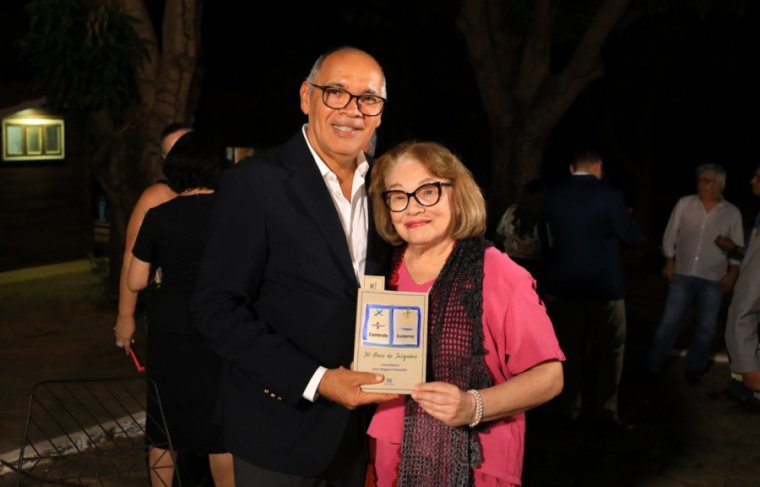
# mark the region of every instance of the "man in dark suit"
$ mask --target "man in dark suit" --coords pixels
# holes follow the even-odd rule
[[[543,286],[548,310],[567,361],[563,369],[565,374],[565,388],[554,404],[565,419],[576,420],[581,412],[581,388],[582,366],[586,360],[585,351],[594,345],[596,361],[589,369],[596,372],[593,402],[584,405],[591,420],[604,425],[620,426],[617,403],[619,383],[622,371],[626,331],[623,270],[620,255],[620,243],[633,244],[639,240],[639,230],[626,207],[621,192],[602,181],[602,159],[596,152],[586,151],[577,154],[570,166],[571,177],[548,190],[544,199],[543,216],[548,228],[549,241]]]
[[[746,248],[724,235],[718,236],[715,241],[717,245],[731,256],[742,259],[738,279],[735,284],[726,322],[725,338],[732,372],[740,375],[745,387],[737,389],[743,391],[751,404],[760,405],[760,355],[757,351],[760,347],[760,278],[760,211],[755,217]],[[760,197],[760,165],[758,165],[750,182],[752,191],[755,195]],[[739,387],[731,382],[734,388]]]
[[[384,73],[375,59],[361,50],[343,47],[319,57],[300,89],[300,104],[309,121],[288,142],[237,164],[222,180],[193,304],[196,325],[227,363],[220,384],[220,406],[225,434],[225,446],[233,453],[237,486],[363,486],[367,462],[366,426],[363,406],[396,397],[392,395],[362,392],[360,385],[382,382],[383,376],[349,370],[353,352],[357,291],[362,275],[385,275],[389,250],[375,233],[365,187],[369,187],[369,165],[363,152],[380,122],[386,94]]]

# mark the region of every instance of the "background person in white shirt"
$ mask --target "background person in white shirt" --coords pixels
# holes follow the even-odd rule
[[[697,383],[709,365],[709,354],[715,332],[723,294],[730,291],[738,274],[738,260],[730,258],[727,252],[716,245],[715,240],[720,235],[728,236],[740,245],[744,242],[741,215],[737,207],[723,199],[722,194],[725,184],[726,172],[721,166],[714,164],[704,164],[697,168],[697,194],[681,197],[673,209],[663,237],[663,252],[666,259],[663,274],[670,282],[661,322],[655,334],[648,365],[650,371],[657,374],[662,373],[665,367],[668,355],[679,335],[682,319],[691,304],[695,304],[697,308],[697,322],[687,353],[685,368],[686,378],[692,383]]]

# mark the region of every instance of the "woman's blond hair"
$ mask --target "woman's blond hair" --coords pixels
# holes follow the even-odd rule
[[[389,171],[399,162],[406,159],[414,159],[423,164],[434,176],[453,183],[451,200],[452,208],[451,236],[456,240],[470,237],[483,236],[486,228],[486,213],[484,197],[472,174],[450,150],[435,142],[426,142],[411,141],[402,143],[386,152],[375,161],[372,169],[369,193],[373,203],[373,210],[377,231],[382,238],[393,245],[398,245],[403,242],[392,223],[390,212],[384,201],[383,192],[387,190],[384,182]]]

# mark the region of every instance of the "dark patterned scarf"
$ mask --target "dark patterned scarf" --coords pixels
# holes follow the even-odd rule
[[[482,293],[484,254],[490,243],[480,238],[458,240],[429,293],[428,341],[428,381],[440,381],[453,384],[464,390],[485,388],[493,384],[485,365],[482,324]],[[405,403],[405,415],[398,483],[398,487],[457,487],[474,485],[472,469],[480,465],[482,458],[478,434],[466,425],[453,428],[426,414],[410,396]],[[396,250],[390,283],[392,288],[397,282],[397,271],[404,256],[405,246]]]

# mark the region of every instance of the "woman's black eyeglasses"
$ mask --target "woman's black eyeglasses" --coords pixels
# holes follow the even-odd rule
[[[385,204],[391,212],[400,212],[406,210],[409,204],[410,198],[414,197],[418,204],[424,207],[428,207],[433,206],[439,202],[442,194],[442,187],[450,187],[454,184],[450,182],[435,182],[423,184],[412,192],[408,193],[400,190],[390,190],[382,193]]]

